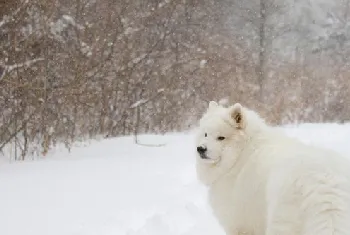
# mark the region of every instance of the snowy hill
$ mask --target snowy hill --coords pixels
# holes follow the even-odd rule
[[[93,142],[84,147],[74,147],[70,154],[61,149],[44,160],[10,163],[1,163],[0,168],[0,235],[7,235],[111,235],[206,235],[213,234],[220,235],[224,234],[212,216],[206,202],[206,190],[197,181],[195,176],[193,150],[193,138],[191,134],[170,134],[165,136],[142,136],[141,142],[165,144],[161,147],[147,147],[134,144],[132,138],[126,137]],[[308,124],[297,127],[285,127],[288,133],[299,138],[308,143],[321,145],[346,153],[350,153],[350,147],[348,143],[350,135],[350,125],[323,124],[325,125]]]

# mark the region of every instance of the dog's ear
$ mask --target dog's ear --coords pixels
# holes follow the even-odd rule
[[[209,103],[208,110],[210,110],[218,107],[219,106],[217,102],[213,101],[210,101]]]
[[[243,108],[241,104],[239,103],[237,103],[235,104],[229,108],[229,113],[231,118],[235,124],[237,129],[243,129],[245,126],[245,121],[246,123],[245,117],[243,112]]]

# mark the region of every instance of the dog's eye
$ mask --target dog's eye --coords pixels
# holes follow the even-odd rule
[[[225,139],[225,137],[221,136],[220,136],[216,139],[220,140],[220,141]]]
[[[205,137],[207,137],[207,133],[205,133]]]

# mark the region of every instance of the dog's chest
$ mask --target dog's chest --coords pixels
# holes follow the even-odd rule
[[[260,190],[260,185],[253,185],[234,183],[228,179],[217,183],[217,184],[210,189],[209,196],[212,209],[220,224],[227,230],[239,230],[240,232],[244,232],[248,235],[252,234],[256,235],[263,234],[264,229],[264,218],[265,210],[262,198],[259,198]]]

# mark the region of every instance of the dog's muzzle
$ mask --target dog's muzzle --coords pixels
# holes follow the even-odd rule
[[[214,164],[218,163],[220,160],[220,158],[214,159],[209,158],[207,155],[207,148],[204,146],[198,146],[197,149],[197,151],[201,159],[205,160],[205,162],[209,163]]]

